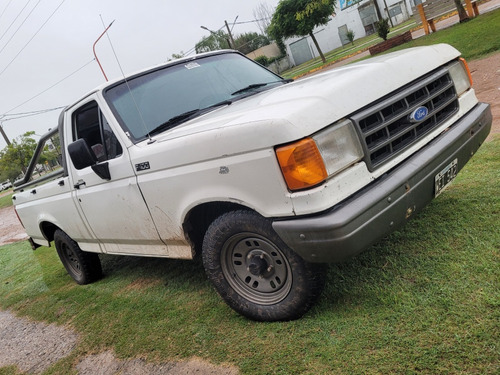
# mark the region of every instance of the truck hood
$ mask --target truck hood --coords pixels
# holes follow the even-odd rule
[[[223,145],[224,155],[265,148],[285,143],[308,136],[345,117],[410,82],[458,57],[460,53],[450,45],[440,44],[433,46],[414,48],[366,60],[361,62],[335,69],[274,88],[237,101],[231,104],[189,121],[169,131],[154,137],[158,144],[175,138],[190,137],[190,143],[195,142],[196,134],[200,135],[205,143],[207,140]]]

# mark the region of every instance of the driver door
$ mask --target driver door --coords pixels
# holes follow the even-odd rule
[[[161,240],[149,211],[138,186],[136,177],[128,156],[127,150],[119,141],[100,109],[96,100],[90,97],[82,105],[67,113],[66,123],[72,123],[71,134],[66,134],[67,145],[79,139],[84,139],[98,160],[97,164],[109,169],[109,180],[99,177],[91,167],[76,168],[68,157],[71,182],[75,188],[74,193],[75,202],[91,228],[95,238],[88,241],[100,243],[106,253],[138,255],[163,255],[167,253],[166,246]],[[85,250],[86,244],[80,242],[80,246]]]

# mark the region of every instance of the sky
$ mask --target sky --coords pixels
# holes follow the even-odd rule
[[[73,103],[100,84],[105,83],[105,79],[93,55],[93,44],[109,24],[115,20],[108,32],[112,45],[105,35],[96,45],[96,54],[109,80],[122,76],[121,69],[127,74],[167,61],[174,54],[185,53],[193,49],[196,43],[210,34],[202,26],[214,31],[223,27],[225,19],[231,25],[238,16],[232,31],[234,36],[246,32],[260,32],[256,23],[240,23],[254,20],[253,10],[263,3],[275,8],[280,0],[194,0],[188,1],[151,0],[0,0],[0,120],[10,141],[29,130],[39,136],[56,126],[60,110],[50,111],[40,115],[11,119],[29,112],[54,109]],[[0,151],[7,145],[0,135]]]

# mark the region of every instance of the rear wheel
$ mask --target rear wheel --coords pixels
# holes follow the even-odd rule
[[[253,212],[247,211],[233,211],[222,215],[211,224],[205,236],[203,244],[203,262],[208,277],[224,300],[236,311],[249,318],[261,321],[273,321],[297,319],[310,309],[320,295],[324,285],[326,269],[324,265],[308,263],[286,246],[273,230],[270,221]]]
[[[61,261],[68,273],[80,285],[92,283],[102,277],[102,269],[98,254],[94,253],[84,252],[80,249],[77,243],[69,237],[66,233],[61,230],[56,230],[54,234],[54,241],[57,252]]]

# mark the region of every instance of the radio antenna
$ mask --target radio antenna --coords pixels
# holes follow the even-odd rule
[[[114,48],[110,38],[109,34],[107,34],[107,37],[114,55],[118,65],[123,78],[127,86],[128,91],[131,96],[134,103],[134,105],[140,117],[141,121],[143,127],[146,132],[149,139],[148,144],[154,143],[156,140],[152,139],[149,130],[148,130],[141,111],[138,105],[132,92],[128,81],[126,77],[117,55]],[[114,21],[106,28],[106,29],[101,36],[105,34]],[[104,28],[105,26],[104,22],[102,16],[103,15],[100,15],[101,21],[103,25]]]

